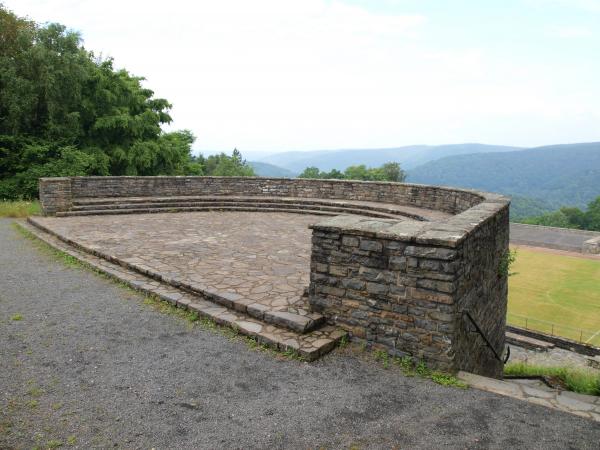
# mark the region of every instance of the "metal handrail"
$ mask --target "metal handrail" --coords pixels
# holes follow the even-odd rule
[[[507,362],[510,356],[510,348],[511,347],[507,346],[507,353],[505,359],[502,358],[501,354],[499,354],[480,328],[471,315],[468,310],[462,310],[462,314],[466,316],[474,326],[476,331],[483,339],[486,344],[492,351],[496,359],[504,364]]]

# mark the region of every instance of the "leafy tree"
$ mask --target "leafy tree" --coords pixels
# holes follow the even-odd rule
[[[596,199],[589,203],[585,216],[584,228],[589,230],[596,231],[600,231],[600,195]]]
[[[298,174],[298,178],[303,178],[316,179],[323,178],[321,174],[321,171],[316,167],[307,167],[299,176]]]
[[[29,20],[20,18],[0,5],[0,198],[34,197],[37,193],[37,178],[41,176],[85,175],[178,175],[203,173],[203,164],[191,157],[191,148],[194,138],[190,131],[163,132],[160,126],[172,122],[169,113],[171,105],[167,100],[154,97],[153,91],[141,85],[144,79],[114,68],[112,60],[101,60],[84,48],[79,35],[58,24],[40,26]],[[246,166],[236,159],[231,170],[224,161],[218,172],[226,174]]]
[[[364,165],[356,165],[347,167],[344,172],[334,169],[329,172],[321,171],[316,167],[307,167],[297,178],[330,179],[364,180],[377,181],[388,181],[401,182],[405,180],[406,176],[399,163],[389,162],[377,168],[368,168]]]
[[[352,180],[368,180],[370,179],[369,175],[369,171],[365,165],[353,165],[345,169],[344,173],[345,179]]]
[[[557,211],[534,217],[524,219],[523,223],[539,225],[550,226],[565,228],[572,228],[596,231],[600,231],[600,196],[588,204],[588,208],[585,212],[575,207],[564,207]]]
[[[402,170],[400,164],[396,162],[389,162],[384,164],[381,168],[382,175],[384,180],[388,181],[401,182],[405,181],[406,177],[406,173]]]
[[[241,153],[235,148],[232,153],[232,156],[230,157],[223,153],[209,156],[206,161],[206,175],[217,176],[255,176],[254,170],[242,157]]]
[[[324,172],[322,177],[328,179],[344,179],[345,177],[344,173],[336,169],[332,169],[330,172],[326,173]]]

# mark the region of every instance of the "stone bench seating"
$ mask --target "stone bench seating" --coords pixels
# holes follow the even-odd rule
[[[349,214],[388,219],[406,218],[419,221],[433,221],[448,218],[450,214],[439,211],[389,203],[353,200],[327,199],[317,199],[293,197],[255,196],[231,196],[183,196],[161,197],[120,197],[98,198],[75,198],[69,211],[56,212],[57,217],[91,215],[124,214],[220,210],[245,211],[272,211],[332,216],[343,214]]]

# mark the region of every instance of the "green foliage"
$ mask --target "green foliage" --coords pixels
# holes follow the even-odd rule
[[[381,361],[383,365],[383,367],[387,369],[389,366],[390,359],[389,355],[387,351],[383,349],[378,349],[374,351],[374,356],[377,361]]]
[[[251,165],[245,161],[237,148],[233,150],[231,157],[223,153],[215,155],[211,155],[205,158],[201,155],[194,158],[194,162],[200,166],[202,171],[202,174],[208,176],[255,176],[255,172]]]
[[[596,231],[600,231],[600,196],[589,203],[586,212],[574,207],[563,207],[558,211],[524,219],[522,223],[538,225],[549,226],[564,228],[570,228]]]
[[[445,157],[432,161],[410,170],[408,177],[409,182],[472,188],[492,192],[497,192],[512,196],[531,198],[535,208],[546,207],[553,211],[565,205],[571,205],[582,208],[600,194],[600,142],[590,143],[549,146],[515,151],[458,155]],[[519,217],[531,216],[548,212],[532,210],[518,213]]]
[[[591,370],[576,369],[569,367],[553,367],[530,365],[522,362],[508,363],[504,369],[504,374],[511,376],[543,376],[554,377],[561,381],[566,386],[568,390],[584,394],[600,396],[600,374]]]
[[[422,360],[416,365],[415,370],[415,372],[420,376],[425,377],[429,377],[431,373],[431,371],[423,360]]]
[[[27,199],[37,196],[37,178],[45,176],[109,175],[170,175],[201,174],[201,168],[189,155],[194,138],[190,131],[163,132],[160,126],[172,122],[168,111],[172,107],[167,100],[154,97],[153,91],[142,86],[143,78],[131,75],[125,70],[114,70],[112,59],[102,60],[84,48],[79,35],[58,24],[40,25],[16,16],[0,4],[0,199]]]
[[[500,260],[498,268],[497,273],[499,277],[506,277],[511,276],[516,274],[510,271],[512,266],[515,262],[517,257],[517,250],[508,249],[502,256]]]
[[[407,356],[400,357],[393,357],[393,363],[401,368],[405,376],[411,377],[415,376],[414,366],[412,357]]]
[[[400,164],[395,162],[388,162],[377,168],[368,168],[364,165],[356,165],[347,167],[344,172],[334,169],[329,172],[321,171],[316,167],[307,167],[297,178],[325,179],[339,179],[354,180],[377,181],[385,181],[402,182],[406,179],[406,174],[401,168]]]
[[[443,386],[450,386],[465,389],[467,388],[467,384],[459,380],[453,375],[441,372],[431,372],[430,379],[434,382]]]
[[[513,222],[520,222],[528,217],[537,216],[551,212],[555,209],[549,202],[517,195],[511,195],[510,214],[510,220]]]

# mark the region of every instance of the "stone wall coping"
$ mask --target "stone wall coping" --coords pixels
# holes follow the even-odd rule
[[[398,219],[377,219],[354,216],[336,216],[313,224],[308,228],[328,232],[341,232],[346,234],[410,242],[419,244],[455,248],[459,246],[471,233],[493,217],[499,211],[509,206],[510,201],[507,197],[496,194],[477,192],[486,199],[481,203],[470,208],[462,213],[452,216],[446,220],[433,222],[417,222]]]
[[[350,183],[374,185],[400,185],[409,187],[435,189],[448,192],[458,192],[472,194],[478,196],[483,200],[490,200],[494,197],[508,198],[498,194],[494,194],[466,188],[457,188],[445,186],[411,183],[405,183],[385,181],[348,180],[332,179],[293,178],[279,177],[254,177],[234,176],[230,177],[226,176],[170,176],[160,175],[158,176],[84,176],[62,177],[43,177],[39,180],[48,181],[54,180],[95,179],[109,180],[112,179],[135,179],[146,180],[151,178],[166,179],[170,178],[181,179],[186,179],[203,178],[208,179],[253,180],[258,179],[272,181],[290,180],[304,182],[324,182],[338,184],[348,184]]]

